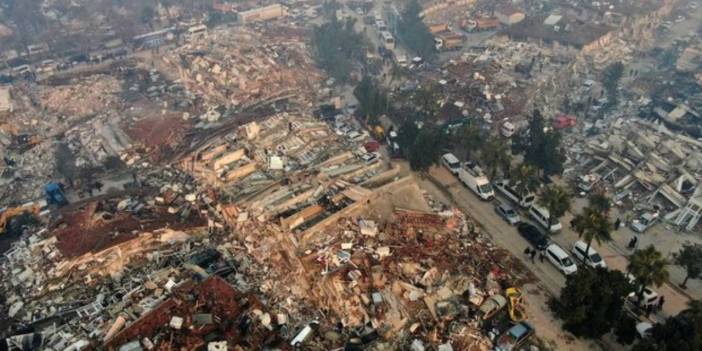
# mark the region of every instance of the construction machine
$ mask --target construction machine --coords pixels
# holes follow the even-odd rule
[[[26,213],[34,215],[36,217],[38,217],[41,209],[39,205],[32,205],[30,206],[24,206],[8,208],[4,209],[5,210],[0,209],[0,234],[4,234],[7,226],[13,218],[22,215]]]

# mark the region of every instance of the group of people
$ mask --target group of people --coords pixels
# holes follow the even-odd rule
[[[538,251],[529,247],[528,247],[524,250],[524,254],[528,257],[529,257],[532,263],[535,263],[535,258],[538,252],[540,262],[544,262],[545,257],[543,251],[544,250]]]

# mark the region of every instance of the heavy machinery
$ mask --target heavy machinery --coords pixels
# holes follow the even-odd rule
[[[47,203],[50,205],[65,206],[63,205],[69,204],[64,194],[63,187],[61,184],[54,182],[49,182],[45,187],[45,194]]]
[[[14,218],[18,216],[22,215],[26,213],[34,215],[36,217],[38,217],[40,213],[40,205],[32,205],[30,206],[24,206],[8,208],[0,211],[0,234],[5,234],[6,228],[8,224]]]
[[[523,321],[527,319],[527,315],[525,309],[524,302],[524,298],[522,292],[519,288],[515,287],[511,287],[506,289],[506,293],[508,300],[508,309],[511,320],[515,322],[519,322]]]

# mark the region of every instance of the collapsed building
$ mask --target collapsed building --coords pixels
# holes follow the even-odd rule
[[[399,168],[389,167],[380,159],[368,160],[360,142],[335,134],[327,125],[297,114],[282,113],[261,121],[247,123],[231,134],[217,137],[182,158],[175,168],[146,170],[134,191],[63,208],[60,216],[29,232],[0,260],[0,271],[9,319],[15,322],[5,342],[14,349],[77,350],[89,349],[138,350],[174,348],[219,350],[292,349],[290,340],[300,338],[308,350],[373,347],[378,350],[438,348],[442,350],[489,350],[492,344],[477,309],[485,298],[532,279],[513,257],[484,238],[474,220],[425,196],[411,177],[399,178]],[[300,329],[319,324],[317,332],[301,338]]]
[[[660,213],[661,217],[683,230],[692,231],[698,228],[700,216],[700,182],[702,178],[702,160],[699,156],[702,145],[698,140],[669,131],[664,125],[640,119],[629,119],[619,118],[601,134],[580,141],[575,137],[570,148],[569,157],[579,165],[575,170],[596,182],[601,181],[612,190],[614,203],[629,203],[635,212],[647,211]],[[598,123],[597,127],[602,128],[604,124]]]

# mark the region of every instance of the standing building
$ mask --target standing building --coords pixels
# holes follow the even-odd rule
[[[12,112],[13,110],[13,104],[12,104],[10,92],[9,87],[5,86],[1,86],[3,87],[0,87],[0,112]]]
[[[275,4],[267,6],[253,9],[245,11],[239,12],[238,17],[239,21],[244,24],[259,21],[263,21],[280,18],[287,16],[287,8],[286,8],[280,4]]]

